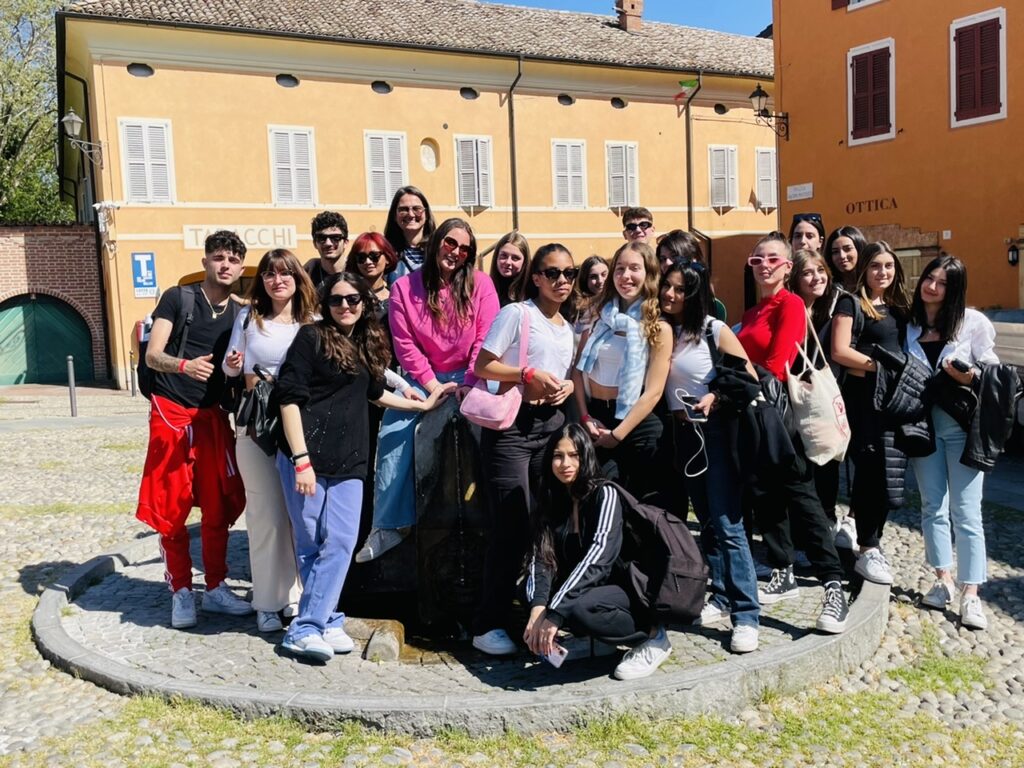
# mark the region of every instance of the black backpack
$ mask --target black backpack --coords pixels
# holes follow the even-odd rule
[[[179,354],[184,348],[187,343],[189,328],[194,318],[196,288],[192,285],[179,288],[181,304],[172,329],[172,334],[165,349],[168,354]],[[149,340],[148,331],[139,344],[139,359],[137,367],[137,378],[139,390],[147,399],[151,399],[156,373],[147,365],[146,356]]]
[[[628,586],[642,605],[649,609],[654,623],[691,623],[703,609],[709,571],[698,546],[685,521],[656,506],[640,502],[617,483],[608,481],[619,493],[623,508],[623,538],[620,560],[627,575]]]

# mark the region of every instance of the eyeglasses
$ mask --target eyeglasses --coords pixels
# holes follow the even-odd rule
[[[271,282],[276,279],[295,279],[295,273],[289,269],[284,271],[266,271],[260,274],[264,281]]]
[[[553,283],[557,282],[558,278],[562,275],[570,283],[574,281],[579,273],[579,269],[574,267],[570,268],[562,269],[551,267],[539,271],[543,276]]]
[[[630,232],[634,232],[639,229],[645,232],[653,226],[653,222],[649,221],[640,221],[638,222],[631,222],[624,225],[624,229]]]
[[[790,260],[784,256],[750,256],[747,260],[747,264],[752,267],[762,266],[762,264],[766,265],[770,268],[775,268]]]
[[[314,242],[321,245],[325,243],[329,240],[333,243],[337,244],[338,243],[347,241],[347,235],[343,234],[325,233],[316,233],[313,237]]]
[[[794,225],[804,221],[822,223],[822,218],[820,213],[799,213],[794,215],[792,220]]]
[[[345,304],[352,308],[358,306],[362,301],[362,297],[359,293],[344,295],[334,294],[327,298],[327,303],[330,308],[338,308]]]
[[[453,238],[449,236],[445,236],[442,240],[442,245],[450,251],[457,251],[460,256],[465,257],[469,256],[471,249],[469,245],[464,245],[460,244]]]
[[[425,209],[421,206],[399,206],[396,210],[398,214],[410,214],[418,217],[419,216],[424,213]]]
[[[378,263],[383,254],[377,250],[372,252],[362,252],[354,255],[355,262],[358,264],[362,264],[368,261],[372,262],[374,264]]]

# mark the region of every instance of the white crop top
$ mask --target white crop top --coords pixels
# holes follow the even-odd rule
[[[572,324],[564,321],[559,325],[546,318],[531,300],[509,304],[502,308],[493,322],[481,348],[499,357],[502,363],[514,367],[519,365],[521,319],[524,310],[529,312],[529,334],[527,352],[527,365],[562,379],[568,378],[574,352],[574,337]]]
[[[708,385],[715,377],[714,367],[705,335],[708,323],[710,323],[715,344],[719,344],[721,330],[726,324],[708,315],[698,340],[681,337],[676,340],[671,359],[664,397],[667,407],[672,411],[683,409],[676,392],[698,398],[705,396],[709,391]]]
[[[228,354],[234,350],[244,353],[242,373],[253,373],[253,366],[257,364],[270,375],[276,377],[279,368],[300,327],[300,323],[278,323],[264,319],[262,330],[254,319],[244,328],[246,320],[249,316],[249,308],[245,307],[239,313],[235,321],[229,343]],[[228,366],[225,359],[222,368],[227,375],[239,375],[239,371]]]
[[[619,386],[620,374],[624,361],[626,346],[626,336],[614,334],[605,338],[598,348],[596,359],[592,368],[588,375],[592,382],[601,386],[614,388]]]

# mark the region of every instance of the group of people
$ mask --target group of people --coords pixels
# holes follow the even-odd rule
[[[903,458],[873,411],[875,345],[920,357],[938,375],[969,387],[994,360],[992,324],[965,305],[966,273],[961,261],[945,255],[928,264],[911,298],[898,261],[886,243],[867,243],[857,229],[843,226],[826,239],[820,216],[797,216],[789,237],[774,232],[759,240],[748,260],[762,297],[735,329],[728,327],[698,240],[678,229],[658,238],[650,210],[632,207],[623,214],[623,244],[608,261],[593,255],[581,263],[560,243],[532,248],[518,231],[494,245],[490,275],[477,269],[477,243],[470,223],[456,217],[436,224],[425,194],[411,185],[395,193],[383,233],[365,232],[351,241],[344,216],[326,211],[313,218],[311,235],[319,257],[303,265],[293,252],[279,248],[263,254],[245,300],[231,296],[247,250],[234,232],[216,232],[206,240],[202,284],[166,290],[154,311],[146,362],[156,374],[138,516],[158,531],[172,598],[172,627],[196,625],[186,518],[198,504],[205,577],[204,611],[255,615],[259,632],[284,631],[283,649],[322,662],[354,648],[337,605],[351,564],[382,558],[415,530],[414,445],[419,416],[481,382],[498,395],[519,386],[522,402],[509,429],[480,429],[479,445],[491,524],[471,644],[486,655],[516,653],[516,599],[529,608],[521,642],[542,657],[554,653],[563,629],[629,648],[614,672],[622,680],[651,675],[672,651],[665,629],[640,606],[622,574],[623,487],[684,517],[692,504],[712,579],[699,624],[731,623],[730,649],[737,654],[757,650],[760,607],[798,594],[793,568],[797,549],[804,550],[825,590],[817,628],[830,634],[844,631],[848,609],[837,545],[850,528],[836,516],[840,463],[813,464],[792,434],[792,461],[766,472],[739,457],[736,424],[743,407],[717,386],[727,361],[743,384],[786,380],[811,327],[830,342],[829,358],[840,368],[853,437],[851,518],[856,522],[857,574],[884,584],[893,580],[880,543],[888,511],[901,503]],[[952,521],[963,624],[983,628],[986,620],[976,593],[987,564],[981,520],[981,473],[959,463],[966,428],[937,405],[930,410],[936,450],[913,461],[921,492],[927,557],[937,577],[923,604],[942,609],[954,599]],[[232,425],[220,397],[228,377],[238,377],[246,390],[271,385],[282,433],[270,450],[242,418]],[[228,527],[246,510],[253,600],[244,601],[225,585]],[[770,575],[760,588],[749,542],[756,528],[765,543]],[[359,540],[363,510],[373,518],[369,534]]]

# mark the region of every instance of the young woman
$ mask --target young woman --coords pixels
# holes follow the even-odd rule
[[[796,460],[788,471],[758,477],[750,489],[757,522],[767,549],[772,575],[767,585],[759,591],[759,601],[763,605],[798,596],[799,592],[793,573],[794,552],[790,524],[801,526],[806,536],[807,555],[824,587],[823,606],[816,625],[820,631],[840,634],[845,628],[849,608],[841,585],[843,570],[834,546],[832,529],[815,492],[812,469],[798,438],[793,438]],[[760,302],[745,313],[737,336],[753,364],[761,366],[780,380],[784,379],[786,364],[792,364],[797,355],[796,345],[803,340],[807,322],[804,301],[784,288],[792,266],[790,246],[782,233],[772,233],[758,242],[748,260],[761,296]]]
[[[424,250],[435,230],[435,222],[428,202],[423,192],[414,186],[404,186],[397,190],[392,199],[384,231],[384,235],[397,255],[398,262],[395,269],[388,273],[387,281],[391,285],[399,278],[421,268],[424,262],[425,254]]]
[[[485,566],[482,598],[473,645],[484,652],[497,655],[514,653],[517,647],[505,630],[514,596],[517,571],[528,548],[529,512],[537,493],[536,484],[542,473],[542,455],[551,435],[562,427],[565,419],[561,406],[574,390],[569,375],[573,359],[574,341],[572,328],[559,311],[570,296],[577,271],[567,248],[554,242],[539,249],[531,265],[530,281],[526,286],[526,301],[503,307],[491,327],[475,363],[476,377],[498,382],[502,392],[522,382],[524,389],[523,401],[514,424],[506,431],[483,429],[481,443],[493,522]],[[524,312],[529,323],[527,340],[520,337]],[[526,343],[526,367],[519,367],[520,349]]]
[[[662,275],[664,275],[672,264],[677,261],[686,261],[703,262],[703,255],[699,240],[692,234],[684,230],[676,229],[667,233],[658,240],[656,252]]]
[[[863,251],[867,243],[866,238],[858,228],[851,226],[843,226],[831,232],[822,251],[823,255],[830,260],[830,264],[835,282],[842,288],[851,293],[855,292]]]
[[[955,532],[957,580],[963,588],[959,606],[962,625],[985,630],[987,622],[978,593],[979,585],[986,580],[986,549],[981,506],[984,474],[959,462],[967,439],[965,430],[937,404],[931,410],[937,450],[928,456],[911,459],[922,500],[922,525],[927,563],[935,570],[935,583],[922,600],[922,605],[942,610],[952,603],[955,593],[951,533]],[[991,322],[978,311],[966,307],[967,272],[963,263],[953,256],[943,255],[932,260],[924,269],[914,293],[907,335],[908,351],[928,364],[939,375],[947,375],[959,384],[970,386],[978,375],[978,364],[999,364],[994,351],[995,331]],[[953,366],[954,359],[971,367],[964,373]]]
[[[717,396],[708,389],[715,376],[714,359],[706,336],[710,332],[717,350],[746,359],[746,352],[730,329],[710,315],[711,302],[707,271],[701,263],[676,261],[662,277],[660,297],[662,311],[672,328],[675,339],[664,400],[673,417],[676,466],[701,525],[701,544],[712,573],[711,596],[697,623],[708,625],[732,618],[731,650],[739,654],[752,651],[758,648],[759,609],[756,576],[742,518],[739,477],[734,464],[728,434],[715,407]],[[687,412],[685,405],[693,406],[695,421]]]
[[[503,307],[509,303],[523,301],[530,276],[530,248],[527,239],[517,232],[513,231],[506,234],[496,244],[490,272],[490,276],[498,294],[500,305]]]
[[[239,472],[245,486],[250,565],[252,578],[252,604],[257,616],[257,631],[266,633],[282,630],[281,611],[295,616],[301,592],[292,539],[291,526],[273,456],[269,456],[248,436],[246,424],[236,424],[236,455]],[[248,305],[237,315],[222,368],[227,376],[244,376],[245,389],[252,390],[257,381],[256,366],[272,378],[276,376],[287,351],[302,325],[312,323],[317,306],[316,290],[295,255],[288,250],[278,249],[266,252],[261,259],[248,293]]]
[[[580,425],[568,424],[551,436],[543,457],[540,499],[532,514],[532,554],[527,569],[526,596],[531,608],[523,639],[532,652],[545,657],[553,652],[559,629],[566,628],[580,634],[595,637],[610,644],[633,646],[615,669],[614,676],[622,681],[650,676],[671,655],[671,645],[663,626],[652,627],[649,617],[637,615],[626,592],[612,575],[622,544],[622,506],[618,490],[602,481],[590,435]]]
[[[336,610],[356,541],[368,455],[367,399],[403,411],[423,411],[434,407],[446,394],[439,388],[422,403],[405,399],[384,390],[384,371],[390,356],[386,335],[370,311],[374,294],[360,276],[345,271],[327,278],[321,303],[321,320],[301,328],[282,365],[276,389],[292,467],[282,473],[295,540],[295,551],[303,587],[299,609],[281,644],[291,653],[322,661],[352,650],[354,644],[343,628],[344,615]]]
[[[660,271],[653,250],[643,242],[633,241],[617,249],[611,264],[611,278],[606,284],[597,307],[597,317],[592,328],[584,332],[580,341],[581,349],[573,376],[576,400],[584,426],[595,442],[599,459],[608,475],[628,487],[639,498],[658,489],[661,481],[656,458],[664,425],[652,411],[663,395],[673,342],[671,329],[661,317],[659,294]]]
[[[359,235],[352,243],[345,266],[345,271],[360,275],[370,286],[376,300],[376,304],[385,312],[389,296],[389,286],[386,278],[397,266],[398,258],[394,249],[384,236],[376,232],[366,232]]]
[[[585,259],[580,268],[576,285],[576,291],[580,297],[590,297],[600,295],[602,292],[609,273],[607,261],[602,257],[595,254]]]
[[[907,458],[891,447],[892,432],[884,428],[873,404],[878,366],[871,356],[876,345],[895,352],[901,352],[905,343],[909,303],[900,262],[885,242],[868,244],[863,250],[855,294],[841,297],[837,303],[832,331],[832,359],[848,371],[842,389],[851,429],[850,455],[854,465],[854,477],[850,505],[856,509],[857,540],[860,554],[855,566],[856,572],[869,581],[884,584],[892,584],[892,572],[880,548],[880,539],[893,499],[889,489],[890,477],[903,476]],[[863,315],[863,327],[857,338],[853,337],[857,314]]]
[[[429,242],[423,268],[400,279],[392,285],[389,309],[389,319],[396,356],[413,390],[430,395],[437,390],[453,391],[463,383],[472,384],[476,379],[472,371],[479,349],[499,309],[497,294],[489,277],[475,268],[476,241],[468,221],[454,218],[442,222]],[[416,518],[413,465],[413,438],[417,421],[417,414],[404,415],[388,410],[384,416],[378,438],[373,527],[363,547],[356,555],[356,562],[369,562],[397,545],[409,533]]]
[[[798,213],[793,216],[789,236],[789,241],[793,251],[808,250],[821,253],[825,242],[825,231],[820,214],[814,213]]]

